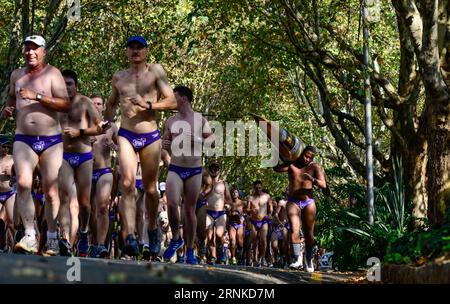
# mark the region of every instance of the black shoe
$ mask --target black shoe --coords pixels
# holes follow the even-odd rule
[[[127,235],[126,244],[124,248],[124,253],[129,256],[132,257],[137,257],[139,254],[139,248],[138,243],[134,236],[131,234]]]
[[[149,248],[150,252],[154,255],[158,255],[161,249],[161,236],[159,231],[158,228],[154,230],[148,230],[149,242]]]
[[[59,252],[60,256],[73,256],[73,252],[70,243],[65,239],[60,239],[58,244],[59,246]]]
[[[18,230],[17,228],[15,235],[14,234],[14,239],[15,243],[19,243],[21,239],[25,236],[25,230],[23,228],[19,228]]]

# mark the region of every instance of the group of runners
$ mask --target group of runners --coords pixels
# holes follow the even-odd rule
[[[130,68],[115,73],[112,78],[112,92],[107,100],[95,95],[87,97],[79,92],[77,73],[71,70],[61,71],[45,62],[46,44],[44,37],[33,35],[24,40],[23,49],[26,66],[16,70],[11,74],[8,98],[2,112],[2,120],[15,114],[16,124],[14,140],[0,139],[0,251],[100,258],[114,257],[173,260],[176,256],[178,261],[190,264],[207,263],[224,263],[268,266],[275,264],[313,272],[314,227],[316,211],[312,187],[326,188],[322,167],[312,161],[317,151],[313,146],[306,147],[296,162],[284,163],[273,169],[278,172],[288,172],[289,187],[279,199],[273,199],[260,181],[255,181],[250,195],[244,199],[237,188],[231,189],[227,182],[221,179],[219,163],[213,161],[204,169],[202,150],[205,145],[214,147],[215,137],[207,119],[192,109],[193,92],[186,86],[171,88],[162,65],[146,63],[150,47],[142,36],[131,36],[125,46]],[[161,212],[167,212],[171,235],[170,240],[166,245],[161,239],[163,235],[158,219]],[[161,137],[157,123],[157,111],[177,110],[175,114],[167,119]],[[167,167],[167,180],[162,183],[158,182],[162,165]],[[116,116],[120,116],[120,128],[115,122]]]

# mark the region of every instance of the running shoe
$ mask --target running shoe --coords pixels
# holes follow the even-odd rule
[[[148,230],[149,242],[149,248],[150,252],[154,255],[158,255],[161,250],[161,237],[158,228],[154,230]]]
[[[91,247],[89,251],[89,257],[94,258],[107,258],[109,254],[108,250],[107,249],[104,245],[95,245]]]
[[[60,239],[58,243],[59,247],[59,252],[60,256],[73,256],[73,252],[70,243],[65,239]]]
[[[186,257],[186,262],[187,264],[191,264],[195,265],[198,264],[197,258],[196,257],[194,253],[194,249],[192,248],[187,248]]]
[[[45,255],[50,256],[56,256],[60,254],[59,246],[59,242],[58,239],[54,238],[56,239],[48,238],[47,241],[45,248]]]
[[[85,233],[79,233],[79,239],[77,243],[77,248],[78,256],[81,257],[87,257],[89,249],[88,235],[87,232]]]
[[[303,268],[303,256],[301,255],[297,257],[295,261],[295,257],[293,263],[292,262],[289,266],[289,268],[297,270]]]
[[[151,252],[148,244],[144,244],[141,251],[142,256],[143,260],[149,261],[151,258]]]
[[[184,262],[184,255],[177,255],[177,258],[176,263],[180,263],[183,264]]]
[[[184,242],[182,238],[181,237],[177,240],[171,239],[171,240],[168,246],[164,252],[163,257],[166,261],[169,261],[175,254],[178,249],[182,248],[182,247],[184,244]]]
[[[38,251],[36,237],[34,236],[28,235],[24,235],[20,240],[15,246],[14,251],[17,252],[31,253],[33,254],[37,252]]]
[[[10,247],[8,245],[4,245],[6,246],[2,249],[0,249],[0,253],[9,253],[10,251]]]
[[[139,248],[138,243],[136,239],[133,235],[134,234],[129,234],[126,239],[126,243],[124,248],[124,252],[126,255],[131,256],[137,257],[139,254]]]
[[[305,261],[306,267],[305,267],[307,272],[311,273],[314,272],[314,266],[312,262],[312,258],[307,259],[309,258],[307,258]]]
[[[236,257],[232,257],[230,260],[230,265],[237,265],[237,261]]]

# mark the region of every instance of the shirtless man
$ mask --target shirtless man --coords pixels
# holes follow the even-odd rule
[[[13,221],[13,215],[14,205],[16,194],[12,187],[11,182],[13,162],[13,157],[9,153],[8,138],[0,138],[0,253],[9,252],[10,248],[7,244],[7,235],[8,227],[12,227]]]
[[[62,236],[60,243],[61,255],[71,255],[71,247],[68,241],[71,239],[70,232],[71,215],[67,219],[70,203],[70,199],[74,183],[76,186],[76,195],[79,206],[79,239],[77,243],[77,248],[78,256],[86,257],[89,249],[88,236],[88,227],[91,210],[90,200],[92,180],[93,162],[92,146],[90,136],[94,136],[105,133],[106,129],[109,125],[102,121],[99,113],[89,98],[79,93],[78,92],[78,81],[76,73],[70,70],[64,70],[62,74],[64,78],[71,103],[70,111],[66,114],[61,114],[61,126],[63,127],[64,159],[60,171],[60,192],[61,206],[60,221]]]
[[[255,181],[253,184],[253,194],[248,199],[248,207],[247,211],[250,217],[250,221],[252,225],[251,238],[252,242],[253,262],[255,265],[268,266],[265,257],[267,246],[267,238],[270,222],[271,224],[271,219],[269,215],[272,213],[272,202],[270,196],[262,191],[262,181]],[[258,238],[260,242],[260,249],[259,253],[260,263],[257,262],[256,254],[258,243]]]
[[[314,157],[317,149],[313,146],[306,146],[299,158],[293,163],[287,163],[276,166],[274,170],[278,172],[288,172],[289,183],[288,188],[288,199],[287,210],[291,229],[291,238],[294,260],[290,267],[297,269],[303,266],[302,244],[300,235],[301,233],[301,223],[303,224],[306,247],[306,253],[305,258],[307,272],[314,272],[314,267],[312,261],[313,257],[314,235],[314,228],[316,216],[316,206],[313,197],[313,185],[325,190],[326,186],[323,170],[319,165],[313,162]]]
[[[107,120],[112,121],[119,102],[121,109],[121,127],[118,132],[119,152],[119,157],[121,172],[121,180],[122,202],[124,209],[124,228],[127,235],[125,251],[130,256],[137,256],[139,251],[138,244],[134,235],[136,226],[135,177],[137,168],[137,152],[140,156],[143,176],[142,177],[147,211],[149,218],[149,249],[154,256],[160,252],[160,237],[157,227],[157,215],[159,196],[156,187],[158,175],[161,150],[161,143],[156,121],[156,111],[176,109],[176,101],[172,89],[168,83],[165,71],[160,64],[148,64],[146,60],[149,51],[147,42],[142,36],[133,36],[128,41],[126,51],[130,67],[126,70],[115,73],[112,80],[112,92],[107,105],[105,116]],[[159,101],[162,94],[165,98]]]
[[[179,113],[169,118],[166,123],[163,139],[163,148],[171,150],[171,162],[168,169],[168,173],[166,183],[169,221],[172,233],[172,240],[165,251],[163,256],[165,260],[170,260],[174,255],[178,249],[184,245],[184,241],[180,234],[180,224],[183,224],[183,232],[186,243],[186,263],[191,264],[197,264],[197,260],[194,252],[194,239],[197,226],[197,220],[195,211],[197,199],[202,185],[202,144],[204,140],[213,135],[208,122],[200,113],[194,111],[191,104],[193,97],[192,91],[188,88],[183,86],[179,86],[174,89],[175,95],[177,102]],[[179,207],[183,199],[183,213],[186,220],[182,223]],[[182,152],[178,145],[182,143]]]
[[[231,246],[231,257],[230,264],[236,265],[238,260],[242,259],[241,255],[244,243],[244,208],[245,204],[239,197],[239,191],[234,188],[231,192],[232,200],[230,204],[229,215],[228,227],[229,235]],[[236,255],[239,256],[237,260]],[[238,254],[235,253],[237,250]]]
[[[279,199],[274,208],[273,217],[273,221],[271,239],[271,244],[277,266],[282,268],[288,260],[288,253],[289,243],[288,235],[289,225],[287,216],[286,207],[287,201],[283,199]]]
[[[48,227],[48,233],[52,236],[56,234],[56,222],[60,204],[58,192],[58,173],[62,163],[63,155],[62,132],[58,118],[58,112],[67,112],[70,108],[70,103],[63,78],[59,70],[52,66],[45,63],[46,45],[44,38],[40,36],[35,35],[25,38],[23,51],[25,59],[26,67],[18,69],[12,72],[10,80],[9,95],[3,114],[9,117],[16,108],[16,121],[15,140],[13,148],[13,155],[17,180],[17,205],[20,216],[25,229],[25,234],[14,249],[29,252],[37,252],[36,232],[34,224],[35,216],[35,210],[31,193],[34,169],[39,163],[41,171],[43,188],[47,205],[45,215]],[[46,247],[51,253],[55,246],[48,238]]]
[[[212,189],[206,197],[208,203],[206,211],[206,227],[208,247],[210,256],[208,262],[210,264],[214,264],[217,259],[216,247],[217,248],[222,251],[220,255],[223,261],[223,245],[222,239],[226,226],[227,217],[226,216],[225,203],[230,204],[231,202],[231,195],[227,183],[219,178],[220,168],[219,163],[212,163],[209,167],[209,174],[212,179]]]
[[[95,136],[92,149],[93,155],[93,171],[92,178],[91,201],[91,206],[95,206],[95,213],[94,215],[96,224],[94,228],[96,230],[95,237],[95,245],[90,248],[89,257],[100,258],[108,257],[109,253],[105,245],[109,227],[109,210],[110,200],[113,182],[113,172],[111,168],[111,153],[118,150],[117,143],[117,126],[111,122],[111,127],[103,134]],[[91,100],[101,117],[103,115],[104,107],[104,102],[102,96],[91,96]]]

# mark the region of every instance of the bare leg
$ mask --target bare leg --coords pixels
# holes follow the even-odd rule
[[[142,179],[145,191],[145,198],[149,222],[149,230],[153,230],[157,229],[157,215],[159,203],[159,194],[157,191],[157,181],[159,173],[159,164],[161,156],[161,142],[162,141],[158,140],[140,151],[140,158],[142,170]]]
[[[27,144],[19,141],[14,142],[13,154],[17,183],[17,193],[16,202],[17,210],[23,225],[27,233],[31,233],[35,235],[34,221],[35,215],[35,209],[31,194],[33,176],[33,172],[38,162],[38,157]]]
[[[146,233],[145,226],[145,197],[144,192],[136,189],[136,223],[138,235],[140,243],[144,243]]]
[[[45,194],[46,204],[48,212],[46,212],[46,216],[48,231],[52,233],[56,232],[58,215],[60,203],[58,187],[58,175],[63,159],[63,145],[60,143],[49,148],[40,155],[40,168],[41,172],[43,189]]]
[[[306,257],[307,264],[312,260],[313,256],[312,251],[313,251],[314,241],[314,230],[316,215],[316,207],[315,203],[308,205],[304,210],[303,208],[302,216],[302,220],[304,228],[305,233]]]
[[[95,201],[96,205],[96,231],[97,229],[96,238],[96,242],[100,245],[105,244],[106,238],[108,232],[109,222],[109,200],[111,192],[112,186],[113,176],[110,172],[101,176],[97,182],[96,187],[96,197]]]
[[[122,197],[120,202],[123,212],[122,220],[124,225],[123,229],[125,236],[130,234],[134,236],[135,231],[136,213],[135,186],[137,163],[137,156],[128,140],[120,136],[118,137],[119,149],[119,156],[121,176],[120,183],[120,189],[122,193]]]
[[[70,224],[71,219],[70,212],[70,203],[73,196],[76,196],[73,190],[73,185],[74,181],[73,174],[73,170],[71,166],[64,160],[60,170],[59,186],[60,202],[59,219],[61,234],[61,238],[70,241],[70,231],[71,233]]]
[[[183,183],[176,173],[169,171],[166,182],[166,189],[167,203],[169,222],[171,228],[172,234],[172,239],[177,240],[180,238],[180,232],[181,218],[180,213],[179,206],[181,202],[181,197],[183,190]]]
[[[197,200],[201,186],[202,181],[202,177],[200,174],[192,177],[185,181],[184,190],[184,208],[186,225],[183,224],[184,230],[184,236],[186,243],[187,248],[194,248],[194,241],[195,233],[197,225],[197,219],[195,211],[196,205]]]

